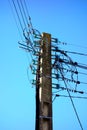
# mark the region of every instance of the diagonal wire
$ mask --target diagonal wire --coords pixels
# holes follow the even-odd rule
[[[23,4],[24,3],[20,0],[21,6],[26,20],[28,26],[29,25],[28,22],[28,21],[25,10]],[[30,20],[30,26],[31,28],[29,30],[29,33],[31,33],[32,41],[34,41],[34,38],[32,32],[30,30],[33,30],[32,25]],[[27,8],[27,7],[26,6],[26,8]]]
[[[28,8],[27,7],[26,0],[24,0],[24,4],[26,11],[27,14],[29,18],[29,23],[33,31],[33,28],[30,15],[29,14]]]
[[[29,14],[28,8],[27,7],[26,0],[24,0],[24,4],[27,14],[29,18],[29,25],[31,29],[33,35],[35,33],[33,27],[31,20],[31,18]]]
[[[23,40],[19,27],[14,13],[10,0],[8,0],[8,2],[10,6],[13,17],[15,21],[15,23],[17,27],[18,31],[22,41],[23,41]]]
[[[21,5],[25,18],[28,26],[28,21],[27,17],[24,6],[22,0],[20,0]]]
[[[33,48],[34,35],[33,37],[34,30],[32,25],[31,18],[30,18],[28,10],[27,5],[25,0],[23,2],[20,0],[21,6],[23,11],[21,12],[23,12],[22,16],[24,14],[26,20],[29,28],[28,36],[27,37],[24,32],[24,36],[26,37],[27,41],[30,41],[28,42],[32,44],[31,45]],[[28,15],[29,19],[29,21],[28,23],[27,17]],[[35,52],[34,48],[33,49]],[[27,12],[27,15],[26,14]]]
[[[12,0],[13,5],[18,18],[22,31],[23,31],[23,27],[21,22],[20,17],[17,10],[16,5],[14,1],[15,0]]]
[[[24,3],[27,14],[30,20],[30,18],[29,12],[27,6],[27,5],[25,0],[24,1]]]
[[[17,0],[17,2],[19,9],[21,16],[25,27],[26,29],[26,23],[24,18],[23,13],[21,9],[21,7],[19,1],[20,0]]]
[[[70,98],[73,108],[77,118],[79,124],[81,128],[81,130],[83,130],[83,127],[78,114],[75,106],[72,98],[68,89],[67,90],[68,94]],[[68,88],[65,80],[64,80],[63,80],[66,88]],[[60,71],[60,72],[63,78],[64,79],[64,77],[61,70]]]

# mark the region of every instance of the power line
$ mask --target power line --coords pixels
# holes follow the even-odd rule
[[[25,10],[23,4],[22,0],[20,0],[21,5],[25,18],[27,22],[27,26],[28,25],[28,21]]]
[[[8,0],[8,2],[10,6],[13,17],[15,21],[15,23],[17,27],[19,34],[22,40],[23,42],[23,40],[19,27],[14,13],[10,0]]]
[[[67,43],[65,44],[69,45],[81,48],[87,49],[87,46],[83,46],[74,44]]]
[[[87,99],[87,97],[74,96],[71,96],[71,98],[75,98],[83,99]],[[65,97],[70,98],[69,96],[57,94],[54,96],[59,97],[60,96],[61,97]]]
[[[82,65],[86,67],[87,67],[87,64],[79,63],[77,64]]]
[[[27,77],[30,84],[31,84],[31,81],[29,75],[29,67],[27,67]]]
[[[60,40],[56,40],[58,41],[57,44],[66,45],[74,46],[77,47],[87,49],[87,46],[84,46],[73,44],[65,42],[61,42]]]
[[[22,31],[23,31],[23,27],[21,22],[20,17],[17,10],[16,5],[14,1],[15,0],[12,0],[13,5],[18,18]]]
[[[30,19],[29,12],[27,6],[26,1],[24,0],[24,3],[27,14]]]
[[[81,82],[79,83],[86,84],[87,84],[87,82]]]
[[[26,20],[28,24],[27,17],[25,11],[25,9],[26,9],[28,16],[29,16],[28,10],[26,4],[25,0],[24,0],[25,6],[26,7],[24,10],[24,7],[22,1],[20,0],[21,4],[20,6],[20,4],[18,0],[17,1],[17,2],[20,12],[23,22],[26,28]],[[70,99],[74,110],[79,123],[82,130],[83,130],[83,128],[80,120],[76,109],[74,103],[72,99],[73,98],[70,94],[69,90],[68,89],[66,89],[68,93],[69,96],[68,96]],[[65,51],[65,53],[61,53],[63,54],[67,57],[69,58],[70,62],[65,61],[60,59],[61,61],[66,63],[67,65],[69,63],[74,66],[75,65],[78,67],[81,67],[86,69],[86,66],[83,66],[78,64],[76,65],[75,63],[74,65],[71,59],[66,53]],[[15,2],[12,0],[15,10],[19,20],[22,30],[23,30],[22,24],[19,16]],[[62,74],[62,80],[63,78],[66,88],[67,88],[67,85],[64,77],[61,70],[60,69],[61,76]],[[31,27],[30,29],[33,31],[32,22],[31,24],[30,16],[29,18]],[[33,42],[33,32],[29,32],[31,33],[32,40]],[[76,51],[75,54],[84,55],[82,53],[78,53]],[[67,53],[73,53],[75,52],[69,52],[67,51]],[[85,82],[80,82],[83,83]],[[25,15],[25,19],[24,17]],[[86,82],[85,84],[87,84]],[[57,94],[56,96],[58,96]],[[62,96],[64,96],[63,94]]]
[[[17,2],[19,9],[23,22],[26,29],[28,29],[26,27],[26,23],[22,12],[20,4],[18,0],[17,1]]]
[[[87,65],[85,64],[74,62],[71,61],[73,60],[69,61],[68,61],[65,59],[58,58],[58,61],[62,63],[68,64],[74,66],[76,66],[80,68],[85,69],[87,70]]]
[[[70,99],[75,113],[78,120],[79,124],[81,128],[81,130],[83,130],[83,127],[78,114],[75,106],[71,96],[69,91],[65,80],[64,80],[63,80],[68,93]],[[61,70],[60,71],[63,78],[64,79],[64,77]]]
[[[77,75],[78,74],[87,75],[87,73],[76,71],[78,70],[73,70],[67,69],[63,67],[64,68],[60,67],[60,69],[65,70],[67,72],[73,73]],[[55,66],[58,68],[59,68],[59,66]]]
[[[51,46],[55,48],[51,50],[53,51],[60,52],[60,53],[68,55],[65,53],[77,54],[78,55],[87,56],[87,54],[78,52],[69,51],[65,50],[67,51],[61,50],[57,47],[55,46]]]
[[[65,51],[63,52],[70,53],[79,55],[86,56],[87,56],[87,54],[76,52],[69,51]]]
[[[79,72],[78,73],[83,75],[87,75],[87,73]]]
[[[29,18],[29,26],[30,26],[32,31],[34,31],[32,24],[30,15],[29,14],[28,8],[27,7],[26,0],[24,0],[24,4],[26,11],[27,14]]]
[[[26,15],[24,8],[23,3],[21,2],[21,6],[20,5],[19,1],[17,0],[18,5],[23,22],[25,26],[25,28],[27,32],[27,35],[25,33],[23,29],[23,34],[24,34],[24,36],[27,42],[30,43],[33,49],[33,50],[35,49],[33,48],[32,41],[34,41],[34,38],[31,30],[33,30],[32,26],[29,28],[29,31],[27,31],[26,23],[23,14],[24,13],[24,15]],[[25,16],[26,19],[27,20],[27,17]],[[27,21],[27,24],[28,24],[28,21]],[[23,8],[21,9],[21,7]],[[22,11],[23,10],[23,11]],[[31,35],[30,35],[31,34]]]

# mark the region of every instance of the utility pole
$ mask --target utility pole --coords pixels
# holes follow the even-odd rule
[[[34,52],[31,54],[33,54],[35,59],[32,59],[32,65],[30,65],[30,67],[33,73],[31,73],[36,75],[36,82],[34,79],[32,83],[34,85],[36,85],[36,125],[35,130],[53,130],[53,126],[52,109],[52,88],[56,89],[67,90],[69,96],[74,109],[76,115],[81,128],[83,129],[76,110],[75,106],[73,102],[72,97],[69,92],[70,91],[82,94],[85,92],[81,91],[77,91],[76,89],[70,89],[67,87],[67,82],[72,82],[76,84],[75,87],[76,88],[77,84],[80,84],[80,81],[74,79],[74,74],[77,75],[77,79],[78,77],[78,71],[73,70],[73,67],[70,70],[71,66],[73,66],[77,67],[76,66],[87,69],[85,68],[87,67],[79,65],[77,62],[73,62],[71,58],[66,54],[66,51],[62,50],[61,50],[56,46],[53,43],[62,43],[55,38],[51,38],[51,34],[45,33],[42,34],[42,36],[38,34],[34,33],[34,38],[38,38],[40,40],[38,41],[33,40],[33,43],[31,40],[29,34],[27,37],[24,32],[24,35],[27,45],[23,44],[19,42],[19,47],[29,52]],[[52,78],[56,79],[57,81],[60,79],[65,82],[64,83],[65,87],[61,87],[58,83],[52,82]],[[70,74],[70,78],[64,76],[65,71],[66,73],[69,72]],[[58,93],[57,95],[56,93],[55,97],[59,97]],[[37,67],[37,68],[34,66],[35,64]],[[59,74],[58,72],[59,69]],[[51,44],[52,41],[52,45]],[[62,44],[64,44],[63,42]],[[66,64],[66,68],[65,66]]]
[[[51,38],[51,34],[45,33],[42,34],[42,37],[39,31],[33,28],[30,16],[29,15],[26,3],[24,1],[25,7],[22,2],[18,2],[18,0],[17,1],[16,3],[12,0],[13,5],[15,10],[15,12],[19,21],[20,26],[23,32],[23,35],[25,40],[23,40],[23,43],[17,42],[19,43],[19,47],[25,50],[30,53],[31,58],[33,62],[30,65],[30,67],[33,72],[34,73],[31,73],[36,75],[36,82],[34,79],[32,84],[35,85],[36,85],[36,128],[34,129],[39,130],[53,130],[53,126],[52,109],[52,88],[56,89],[67,90],[69,96],[74,110],[80,126],[82,130],[83,130],[82,124],[81,123],[77,112],[71,95],[70,95],[69,91],[82,94],[85,92],[81,91],[78,91],[76,90],[77,86],[77,84],[80,84],[80,81],[78,81],[78,72],[79,73],[76,68],[77,67],[79,67],[83,69],[87,69],[87,66],[76,63],[78,62],[73,62],[71,58],[72,57],[69,57],[67,53],[73,53],[83,55],[83,54],[75,52],[66,51],[64,50],[60,50],[58,46],[57,48],[57,45],[53,45],[53,41],[55,43],[67,44],[63,42],[61,42],[55,38]],[[64,82],[65,87],[61,87],[58,83],[55,83],[55,79],[53,84],[52,82],[52,78],[56,79],[59,83],[59,79]],[[71,82],[75,83],[75,89],[72,89],[68,88],[67,83],[67,82]],[[40,42],[39,41],[39,46],[35,44],[38,44],[38,41],[35,41],[35,38],[38,38]],[[59,97],[58,93],[57,95],[56,93],[55,97]],[[76,77],[74,80],[74,75],[77,75]],[[32,58],[36,58],[39,60],[37,61],[35,59]],[[37,65],[37,68],[33,65]],[[51,47],[51,43],[52,41],[52,45]],[[51,56],[51,52],[52,50],[52,54]],[[37,62],[38,62],[39,63],[34,63]],[[66,74],[69,73],[69,75]],[[28,15],[28,20],[27,18]],[[16,5],[17,3],[17,7]],[[26,13],[27,11],[27,15]]]
[[[51,69],[51,35],[47,33],[43,33],[42,36],[42,38],[40,42],[41,49],[40,52],[38,62],[37,74],[36,79],[36,130],[53,130],[52,121],[52,83],[51,72],[52,74]]]

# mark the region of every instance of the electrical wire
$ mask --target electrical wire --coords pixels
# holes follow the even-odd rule
[[[29,18],[29,27],[30,25],[32,32],[31,30],[32,34],[34,34],[36,29],[33,29],[33,28],[30,15],[29,14],[28,8],[26,2],[26,0],[24,0],[24,4],[27,14]],[[29,4],[28,5],[29,7]],[[39,32],[39,31],[38,30],[38,32]]]
[[[69,61],[68,61],[65,59],[63,59],[59,58],[59,62],[67,64],[74,66],[76,66],[80,68],[85,69],[87,70],[87,65],[85,64],[75,62]]]
[[[52,101],[52,104],[56,98],[56,95],[55,95]]]
[[[74,44],[67,43],[65,44],[69,45],[81,48],[87,49],[87,46],[83,46]]]
[[[29,75],[30,64],[31,64],[30,58],[31,57],[31,61],[32,59],[32,55],[29,55],[31,56],[29,57],[27,52],[26,51],[26,55],[28,62],[28,66],[26,72],[27,70],[27,77],[30,84],[31,84],[31,78],[30,80],[31,77]],[[32,53],[28,53],[30,54]]]
[[[83,83],[81,84],[87,84],[87,82],[77,81],[73,79],[70,79],[66,77],[58,77],[61,78],[63,80],[64,80],[68,82],[69,80],[69,82],[73,82],[79,84]]]
[[[85,56],[87,56],[87,54],[76,52],[69,51],[65,51],[63,52],[74,54]]]
[[[27,6],[27,5],[25,0],[24,1],[24,3],[27,14],[30,20],[30,18],[29,12]]]
[[[29,67],[27,67],[27,75],[29,83],[31,84],[29,74],[28,70],[29,72]]]
[[[85,65],[78,63],[76,66],[82,69],[83,69],[87,70],[87,65]]]
[[[74,62],[72,60],[66,53],[65,51],[61,50],[58,49],[58,47],[54,47],[56,48],[51,51],[54,51],[59,52],[65,56],[65,59],[60,57],[56,54],[55,56],[55,60],[60,62],[63,63],[67,64],[68,66],[68,64],[74,66],[76,66],[80,68],[85,69],[87,70],[87,65],[85,64]],[[67,57],[68,59],[69,60],[66,59]]]
[[[25,20],[23,14],[22,9],[21,11],[21,7],[19,1],[20,0],[17,0],[17,2],[19,9],[23,22],[26,29],[27,29]]]
[[[82,130],[83,130],[83,127],[78,114],[75,106],[72,98],[69,91],[65,80],[64,80],[63,80],[68,93],[70,99],[75,113],[79,124],[81,129]],[[63,78],[64,79],[64,77],[61,70],[60,71]]]
[[[17,10],[16,5],[14,1],[15,0],[12,0],[13,5],[18,18],[22,31],[23,31],[23,26],[21,22],[20,17]]]
[[[33,41],[34,41],[33,32],[31,30],[33,30],[32,26],[29,28],[29,32],[27,31],[26,23],[25,23],[25,18],[26,18],[27,24],[28,24],[28,21],[27,18],[22,1],[20,0],[21,3],[21,5],[20,4],[19,1],[17,0],[17,2],[23,22],[26,28],[25,29],[26,29],[28,35],[26,36],[26,34],[25,34],[24,30],[23,31],[24,36],[27,41],[28,42],[30,43],[33,50],[35,49],[33,48]],[[26,17],[24,18],[24,16]],[[21,7],[22,7],[22,10]],[[24,16],[23,16],[24,13]],[[31,33],[29,34],[29,33]],[[23,10],[23,11],[22,11]],[[31,24],[31,23],[30,24]],[[31,34],[31,35],[30,35]]]
[[[56,93],[61,92],[59,91],[63,91],[63,89],[53,92],[53,94]]]
[[[67,69],[63,67],[64,68],[60,68],[60,69],[65,70],[66,70],[66,71],[71,73],[71,72],[77,75],[78,74],[87,75],[87,73],[76,71],[69,69]],[[59,66],[56,67],[59,68]],[[55,68],[54,67],[54,69],[55,69]]]
[[[21,5],[25,18],[28,26],[28,21],[26,13],[23,5],[23,1],[21,0],[20,1]]]
[[[81,121],[80,121],[77,111],[76,111],[76,108],[75,108],[74,102],[73,103],[72,96],[70,94],[69,90],[67,89],[68,94],[71,101],[71,102],[74,109],[75,113],[79,123],[82,130],[83,130],[82,124],[81,124]],[[23,13],[25,14],[25,11],[21,1],[21,6],[20,5],[19,1],[17,0],[18,6],[20,11],[21,17],[22,17],[23,22],[26,28],[26,22],[25,22],[25,18],[24,18]],[[19,20],[20,25],[23,31],[23,27],[18,13],[16,5],[13,0],[12,0],[17,16]],[[67,85],[65,80],[64,78],[63,75],[60,69],[61,74],[63,78],[66,87],[67,88]],[[24,1],[26,7],[26,11],[28,12],[25,0]],[[23,10],[23,12],[22,12],[21,7],[22,7]],[[31,27],[32,27],[32,23],[31,23]],[[30,15],[28,14],[28,16]],[[27,18],[26,16],[25,16]],[[30,18],[30,17],[29,17]],[[27,20],[27,19],[26,19]],[[30,21],[31,22],[31,21]],[[33,28],[32,28],[33,29]],[[33,36],[33,35],[32,35]],[[85,67],[84,67],[85,68]],[[87,83],[86,83],[87,84]]]
[[[19,14],[17,10],[16,4],[15,4],[14,0],[12,0],[13,5],[17,16],[21,27],[22,31],[24,30],[23,27],[22,23],[21,22]],[[20,34],[20,36],[22,40],[23,41],[19,28],[17,23],[16,18],[14,14],[13,9],[11,5],[10,0],[8,0],[10,6],[12,11],[13,17],[14,15],[15,22],[17,26],[18,30]],[[20,11],[23,19],[25,25],[25,23],[24,18],[22,13],[20,5],[18,0],[17,0]],[[27,68],[27,75],[29,83],[30,83],[30,81],[28,71],[29,68]],[[31,53],[30,52],[30,54],[31,54]],[[32,57],[32,56],[31,55],[31,57]]]
[[[66,51],[58,49],[59,48],[55,46],[51,46],[55,48],[51,50],[53,51],[60,52],[60,53],[68,55],[65,53],[77,54],[78,55],[87,56],[87,54],[78,52],[68,51],[66,49]]]
[[[84,46],[73,44],[65,42],[62,42],[58,40],[58,44],[67,45],[73,46],[81,48],[87,49],[87,46]]]
[[[26,0],[24,0],[24,4],[27,14],[29,18],[29,25],[31,28],[32,32],[34,32],[33,26],[32,25],[31,18],[29,14],[28,8],[27,7]]]
[[[78,73],[83,75],[87,75],[87,73],[79,72]]]
[[[87,67],[87,64],[79,63],[77,64],[82,65],[86,67]]]
[[[20,6],[20,4],[19,1],[17,0],[17,2],[23,22],[25,26],[26,27],[26,23],[25,23],[25,20],[23,15],[23,13],[21,9],[21,6],[23,7],[22,5]],[[24,31],[17,9],[16,5],[13,0],[12,0],[16,13],[17,14],[20,24],[22,28],[22,31]],[[25,28],[27,32],[27,28]],[[22,46],[21,48],[23,48]],[[21,4],[23,4],[21,3]]]
[[[87,82],[81,82],[79,83],[86,84],[87,84]]]
[[[71,96],[71,98],[75,98],[83,99],[87,99],[87,97],[74,96]],[[70,98],[69,96],[57,94],[54,96],[59,97],[59,96],[62,97],[66,97]]]
[[[33,51],[35,51],[35,49],[33,48],[33,42],[34,42],[33,30],[34,30],[31,22],[30,16],[29,17],[28,8],[27,8],[26,1],[24,1],[24,6],[23,6],[23,3],[21,2],[21,0],[20,1],[21,2],[22,9],[25,16],[29,29],[27,33],[28,35],[25,34],[24,30],[23,33],[25,38],[31,44],[31,47],[32,47]],[[28,15],[29,18],[29,23],[27,19],[27,15]],[[26,12],[27,12],[27,15],[26,15]],[[27,10],[25,11],[25,9]],[[25,8],[24,8],[25,7]]]
[[[22,41],[23,41],[23,36],[22,38],[21,32],[18,25],[15,14],[12,7],[10,0],[8,0],[8,2],[10,6],[11,11],[15,22],[16,26],[18,30],[18,32]]]

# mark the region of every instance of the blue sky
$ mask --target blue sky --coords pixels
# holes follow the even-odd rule
[[[18,48],[18,41],[22,41],[18,31],[9,5],[8,0],[6,1],[0,1],[0,57],[0,130],[27,130],[31,129],[34,130],[35,126],[35,90],[32,86],[28,80],[27,73],[27,69],[29,65],[29,62],[25,52],[22,50]],[[63,49],[70,51],[74,51],[83,53],[87,53],[87,1],[85,0],[52,0],[54,1],[46,0],[43,1],[39,0],[28,0],[28,2],[29,12],[32,19],[32,23],[34,27],[34,28],[38,29],[41,33],[44,32],[51,33],[52,37],[56,37],[57,38],[61,41],[67,42],[67,45],[59,45],[60,48]],[[76,117],[71,103],[69,98],[58,97],[60,98],[56,98],[53,104],[53,122],[54,130],[59,130],[57,129],[64,130],[64,129],[71,130],[79,130],[81,129],[78,122]],[[86,130],[87,126],[87,112],[86,114],[87,106],[87,99],[74,99],[74,102],[78,113],[82,124],[84,129],[85,130]],[[87,57],[76,55],[70,55],[74,61],[76,61],[80,63],[87,64]],[[83,84],[82,84],[78,86],[78,89],[87,92],[87,86]],[[79,80],[82,81],[87,82],[87,76],[81,75],[79,75]],[[87,73],[86,72],[86,70],[79,69],[79,71]],[[19,27],[21,34],[23,33],[19,25]],[[67,93],[61,92],[59,93],[61,94],[65,94]],[[32,78],[31,74],[29,74],[30,79]],[[82,96],[86,96],[86,93],[85,95]]]

